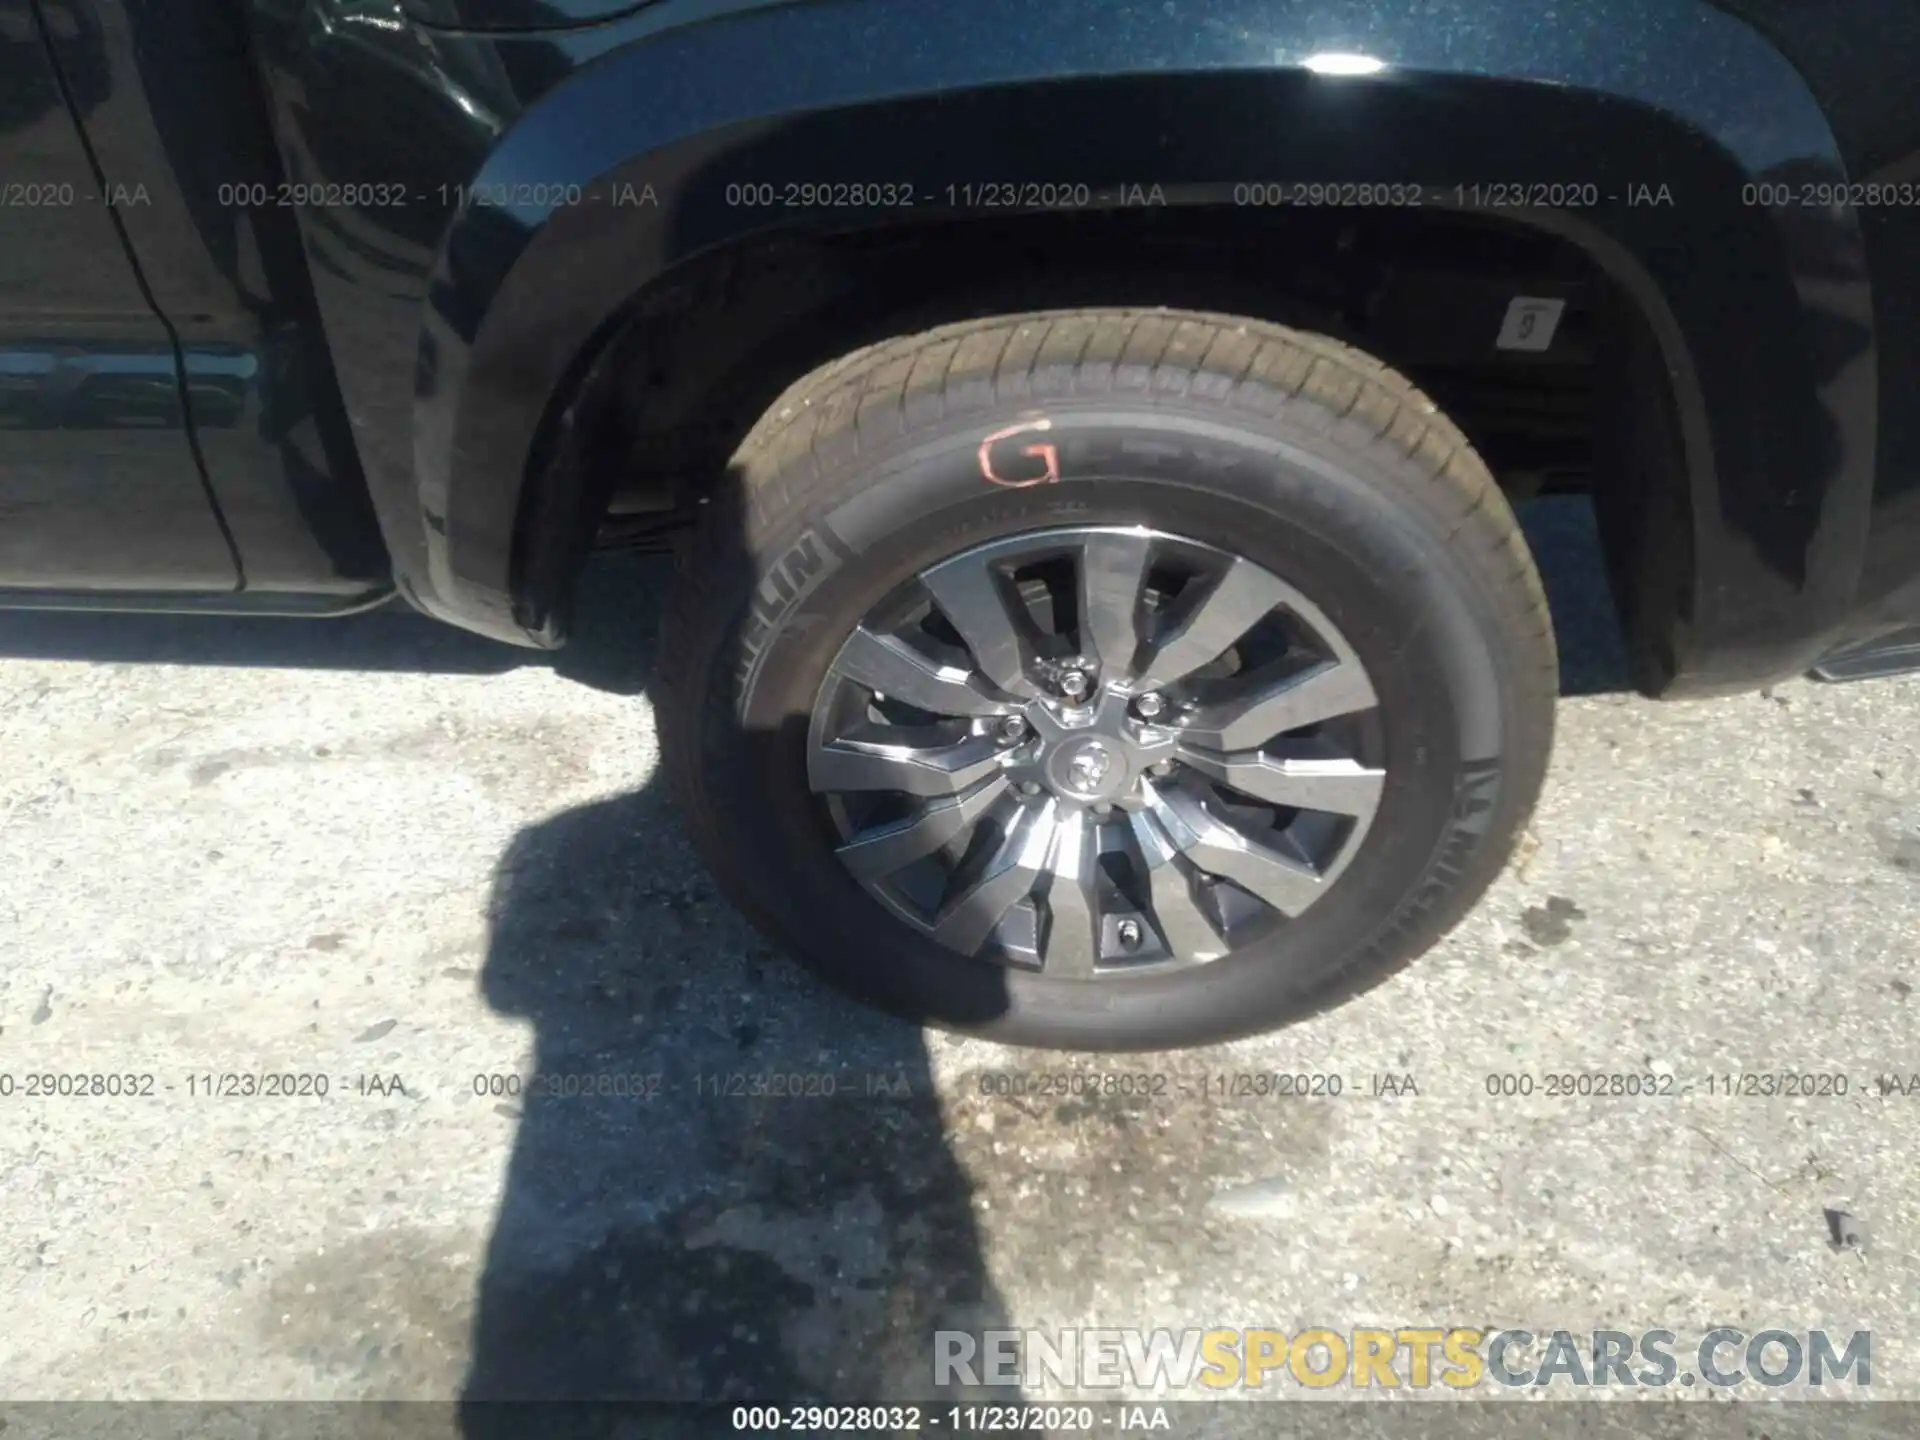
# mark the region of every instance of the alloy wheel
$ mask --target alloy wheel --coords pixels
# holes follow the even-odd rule
[[[1354,648],[1316,605],[1262,565],[1195,540],[1143,527],[1070,527],[993,540],[931,566],[873,608],[840,648],[813,707],[808,746],[809,786],[823,798],[842,864],[889,910],[954,953],[1084,981],[1212,962],[1268,935],[1319,901],[1358,850],[1376,814],[1385,781],[1377,695]]]

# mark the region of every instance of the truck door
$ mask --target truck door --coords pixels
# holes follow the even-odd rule
[[[0,606],[78,601],[95,592],[114,592],[130,603],[167,594],[231,592],[239,582],[235,558],[211,501],[188,427],[176,347],[132,261],[113,205],[129,199],[96,171],[75,117],[109,97],[100,33],[87,7],[54,0],[0,0]]]

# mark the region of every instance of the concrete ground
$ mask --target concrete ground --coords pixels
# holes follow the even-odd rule
[[[1628,695],[1581,513],[1551,504],[1530,516],[1552,581],[1568,667],[1553,774],[1520,858],[1454,936],[1384,989],[1293,1031],[1212,1051],[1121,1059],[1027,1054],[915,1031],[827,994],[760,939],[712,889],[661,792],[647,686],[660,563],[607,561],[592,577],[584,642],[554,664],[392,612],[326,623],[0,615],[0,1077],[1,1398],[336,1398],[620,1392],[893,1399],[927,1390],[933,1328],[1364,1326],[1873,1331],[1873,1396],[1920,1398],[1920,1095],[1881,1094],[1875,1076],[1920,1076],[1920,679],[1779,689],[1714,703],[1662,706]],[[1594,1071],[1669,1074],[1678,1094],[1645,1098],[1490,1096],[1487,1076]],[[1848,1094],[1786,1099],[1707,1095],[1708,1076],[1783,1071],[1847,1076]],[[986,1094],[1047,1073],[1167,1075],[1157,1096]],[[1342,1076],[1339,1099],[1216,1095],[1205,1077],[1278,1070]],[[533,1073],[635,1077],[622,1097],[512,1094]],[[27,1094],[35,1075],[132,1077],[136,1095]],[[834,1096],[733,1096],[728,1076],[794,1075]],[[327,1094],[226,1094],[227,1078],[266,1073]],[[1835,1245],[1828,1210],[1852,1215],[1859,1243]]]

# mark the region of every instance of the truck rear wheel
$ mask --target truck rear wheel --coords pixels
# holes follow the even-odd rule
[[[856,352],[794,385],[752,431],[686,547],[664,648],[666,755],[678,799],[721,886],[754,920],[828,980],[907,1017],[1014,1043],[1096,1050],[1167,1048],[1230,1039],[1297,1020],[1379,982],[1435,942],[1491,884],[1536,799],[1549,754],[1557,671],[1548,610],[1532,559],[1501,493],[1460,432],[1401,375],[1329,339],[1231,317],[1164,311],[1091,310],[1009,316],[941,328]]]

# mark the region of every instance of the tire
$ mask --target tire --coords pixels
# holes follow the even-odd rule
[[[864,348],[794,384],[741,445],[722,489],[680,551],[679,581],[666,618],[661,709],[666,765],[693,837],[726,893],[761,927],[833,984],[912,1020],[1011,1043],[1083,1050],[1151,1050],[1215,1042],[1278,1028],[1377,985],[1431,945],[1468,910],[1503,866],[1535,802],[1549,756],[1558,671],[1546,598],[1511,509],[1465,438],[1410,382],[1367,356],[1325,338],[1223,315],[1114,309],[1048,312],[972,321]],[[968,832],[976,848],[864,885],[835,850],[860,830],[848,806],[889,806],[898,798],[840,792],[842,762],[886,706],[906,703],[846,676],[867,674],[855,630],[948,591],[958,570],[986,565],[1040,635],[1022,653],[1053,698],[972,720],[939,719],[941,766],[1003,741],[1009,728],[1029,735],[1003,774],[1038,776],[993,801],[1010,818]],[[1247,795],[1209,788],[1184,756],[1166,778],[1146,767],[1157,724],[1230,723],[1299,713],[1258,700],[1354,661],[1375,704],[1258,743],[1289,756],[1351,751],[1327,762],[1355,784],[1337,814],[1307,805],[1258,809],[1249,861],[1217,832],[1178,858],[1152,861],[1148,837],[1185,832],[1167,805],[1199,824]],[[1093,699],[1060,688],[1082,683],[1058,668],[1105,623],[1107,651],[1135,655],[1136,689],[1180,669],[1173,634],[1188,625],[1202,649],[1221,626],[1227,571],[1292,597],[1151,703],[1122,687],[1122,661],[1093,675]],[[979,895],[954,898],[1013,852],[1019,827],[1051,825],[1043,901],[1022,898],[974,955],[962,953]],[[1146,546],[1153,557],[1130,600],[1064,600],[1047,565],[1106,566],[1117,547]],[[958,638],[968,661],[1005,652],[960,631],[944,599],[912,624],[936,649]],[[1089,716],[1115,728],[1099,745],[1041,734],[1020,717]],[[942,866],[953,877],[922,913],[903,876]],[[1081,803],[1117,772],[1130,787],[1103,810]],[[1175,717],[1143,721],[1148,704],[1184,706]],[[1157,821],[1138,820],[1142,795],[1158,794]],[[1207,743],[1249,755],[1232,730]],[[1075,616],[1131,615],[1115,640],[1112,624]],[[1068,560],[1021,558],[1066,546]]]

